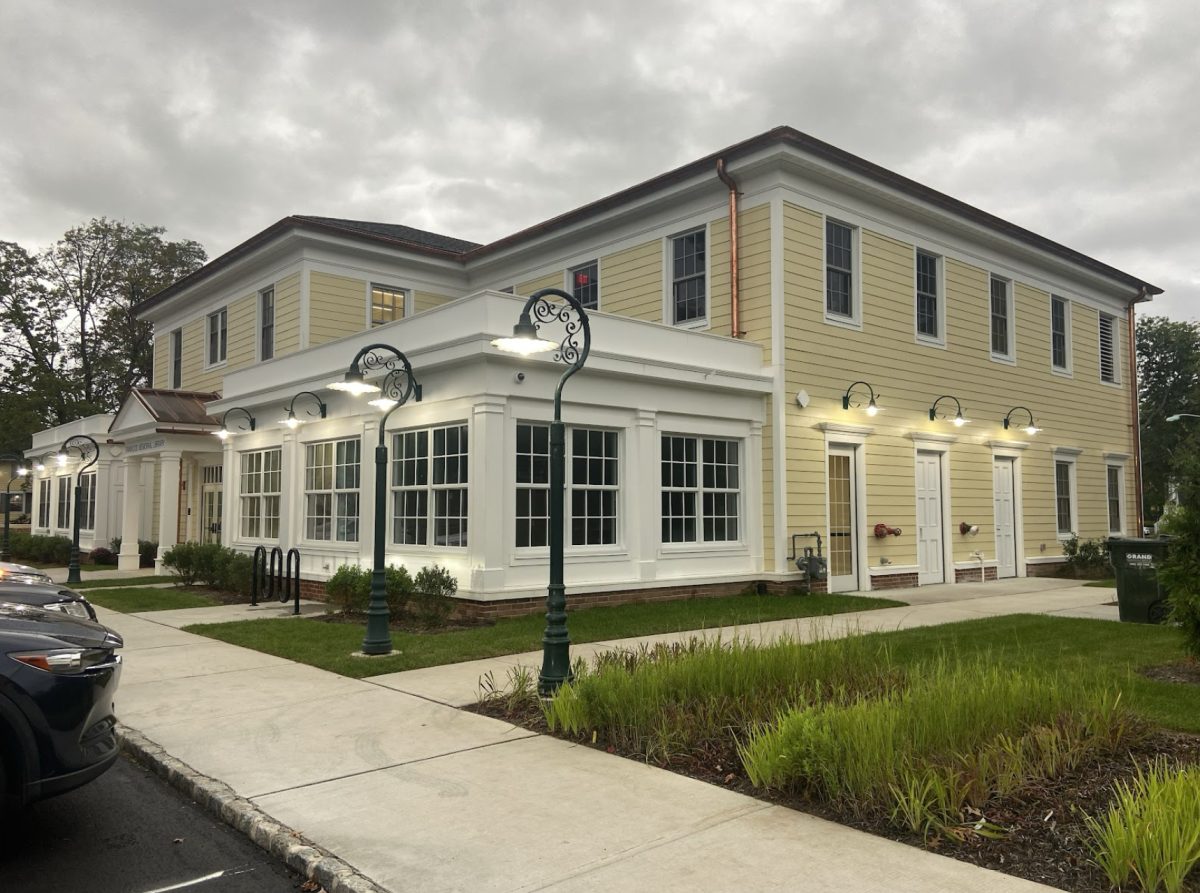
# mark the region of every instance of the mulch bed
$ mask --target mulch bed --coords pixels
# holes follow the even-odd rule
[[[1076,893],[1112,893],[1106,877],[1091,861],[1083,814],[1099,815],[1109,805],[1113,782],[1133,777],[1135,763],[1144,763],[1162,754],[1185,763],[1200,763],[1200,736],[1158,731],[1133,751],[1117,756],[1101,758],[1074,773],[1024,791],[1020,796],[988,805],[980,817],[1007,830],[1007,835],[997,840],[966,833],[960,839],[944,836],[925,841],[918,835],[905,833],[889,825],[887,813],[864,816],[792,793],[762,791],[753,787],[744,775],[734,747],[719,748],[663,768],[728,789],[984,867]],[[513,713],[502,702],[474,704],[464,709],[505,720],[543,734],[550,734],[538,706],[526,703]],[[586,739],[580,743],[633,759],[641,758]],[[1200,878],[1193,877],[1185,888],[1188,893],[1200,893]]]
[[[1143,668],[1140,671],[1142,675],[1157,680],[1181,684],[1200,685],[1200,660],[1193,658],[1185,658],[1178,661],[1162,665]]]

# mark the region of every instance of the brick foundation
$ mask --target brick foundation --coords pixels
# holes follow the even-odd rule
[[[956,568],[955,573],[955,583],[974,582],[980,582],[980,570],[977,568]],[[994,566],[984,568],[984,581],[994,581],[998,579],[998,568]]]
[[[918,575],[914,573],[898,573],[883,575],[871,575],[871,590],[892,589],[914,587],[918,585]]]
[[[1061,575],[1066,563],[1065,559],[1061,561],[1038,563],[1027,563],[1026,568],[1026,574],[1030,577],[1055,577]]]

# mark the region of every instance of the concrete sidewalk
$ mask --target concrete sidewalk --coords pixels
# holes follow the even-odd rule
[[[507,666],[539,663],[537,654],[355,680],[183,632],[152,614],[123,615],[102,610],[102,619],[126,637],[125,673],[117,701],[121,720],[206,776],[221,780],[269,815],[341,857],[390,891],[780,890],[795,889],[932,893],[964,890],[1016,893],[1047,888],[853,830],[651,767],[450,707],[474,699],[480,673],[490,669],[502,683]],[[1044,585],[1031,580],[1018,592],[824,619],[820,633],[907,628],[1017,612],[1105,614],[1109,590]],[[819,621],[785,621],[719,633],[764,638],[817,635]],[[682,637],[677,634],[578,647],[575,654]]]

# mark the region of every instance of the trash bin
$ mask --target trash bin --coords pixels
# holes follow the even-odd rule
[[[1169,614],[1168,594],[1159,581],[1157,571],[1167,556],[1170,542],[1170,537],[1152,538],[1112,537],[1108,540],[1111,563],[1115,571],[1119,617],[1122,622],[1150,623],[1155,624],[1164,622]]]

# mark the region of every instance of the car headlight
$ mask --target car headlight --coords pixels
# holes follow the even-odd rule
[[[72,600],[55,603],[54,607],[62,612],[72,616],[84,619],[91,619],[90,615],[86,607],[82,602]]]
[[[119,658],[106,649],[61,648],[27,652],[9,653],[9,657],[18,662],[37,669],[59,675],[76,675],[99,665],[111,662],[119,662]]]

